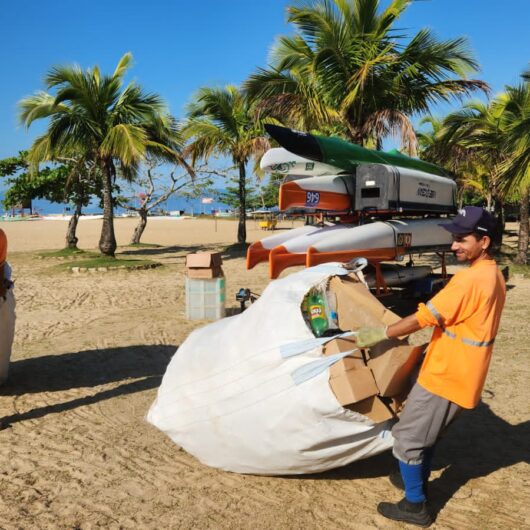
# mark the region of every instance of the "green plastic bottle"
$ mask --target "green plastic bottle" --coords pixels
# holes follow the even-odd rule
[[[311,327],[315,335],[318,337],[322,336],[328,329],[328,319],[326,313],[324,296],[318,291],[316,290],[311,292],[307,298],[307,305],[309,318]]]

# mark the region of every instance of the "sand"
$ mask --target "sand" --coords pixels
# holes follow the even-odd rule
[[[62,248],[67,224],[62,221],[0,223],[10,240],[10,258],[15,274],[18,319],[10,382],[0,390],[0,415],[9,426],[0,432],[1,528],[75,529],[108,528],[354,529],[403,528],[378,516],[375,508],[379,500],[399,500],[400,494],[385,478],[393,463],[389,452],[321,475],[279,478],[237,475],[206,467],[143,420],[168,362],[188,333],[205,322],[188,322],[184,317],[184,256],[192,250],[222,248],[235,242],[236,222],[212,220],[150,220],[143,241],[164,246],[141,249],[120,248],[120,252],[161,261],[165,267],[149,270],[75,274],[58,270],[59,259],[38,259],[35,250]],[[530,408],[527,391],[530,368],[530,337],[527,321],[530,310],[530,280],[519,277],[510,280],[507,304],[481,406],[464,414],[440,443],[435,460],[431,494],[438,517],[434,528],[455,529],[530,528],[529,446],[530,434]],[[269,281],[265,264],[247,272],[242,254],[232,250],[223,256],[229,310],[236,311],[235,291],[241,286],[261,293]],[[79,226],[80,247],[88,249],[96,246],[101,222],[85,219]],[[135,224],[135,219],[118,219],[115,226],[119,245],[127,244]],[[249,241],[268,235],[249,222]]]

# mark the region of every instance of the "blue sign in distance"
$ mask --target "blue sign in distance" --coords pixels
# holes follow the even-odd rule
[[[306,194],[306,199],[305,206],[308,207],[315,207],[319,204],[320,200],[320,194],[319,192],[311,191],[307,191]]]

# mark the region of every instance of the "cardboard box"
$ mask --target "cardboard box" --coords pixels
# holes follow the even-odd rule
[[[331,279],[329,285],[329,289],[336,295],[337,303],[338,325],[341,330],[356,330],[363,326],[373,326],[390,325],[400,320],[400,317],[386,308],[372,295],[367,287],[360,282],[348,277],[340,277],[336,276]]]
[[[377,396],[372,396],[354,404],[348,405],[346,408],[353,411],[368,417],[370,419],[375,423],[380,423],[396,417],[395,413],[389,406],[385,404],[383,400]]]
[[[330,368],[330,378],[336,377],[349,370],[361,368],[366,368],[366,363],[361,349],[356,351],[333,364]],[[328,356],[347,351],[357,348],[356,343],[354,338],[342,338],[338,339],[334,339],[326,344],[324,348],[324,355]]]
[[[417,346],[412,346],[405,344],[390,348],[386,352],[374,358],[370,357],[367,363],[372,372],[381,396],[397,396],[406,392],[410,389],[411,383],[410,377],[415,369],[419,359],[425,349],[425,345]]]
[[[222,266],[222,258],[220,253],[216,252],[200,252],[198,253],[188,254],[186,257],[186,267],[191,268],[214,268]]]
[[[330,378],[329,383],[337,399],[342,406],[347,405],[361,401],[368,397],[376,395],[378,391],[377,387],[370,369],[366,367],[351,369],[341,373],[334,377]]]
[[[212,268],[188,268],[187,273],[189,278],[202,279],[210,279],[220,277],[224,275],[221,266],[217,266]]]

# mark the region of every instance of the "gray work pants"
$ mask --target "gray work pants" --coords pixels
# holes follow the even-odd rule
[[[426,390],[416,382],[409,395],[399,420],[392,429],[392,434],[395,440],[393,450],[394,457],[405,463],[415,465],[423,462],[423,453],[425,448],[433,447],[442,433],[461,411],[461,407],[450,401],[434,394]]]

